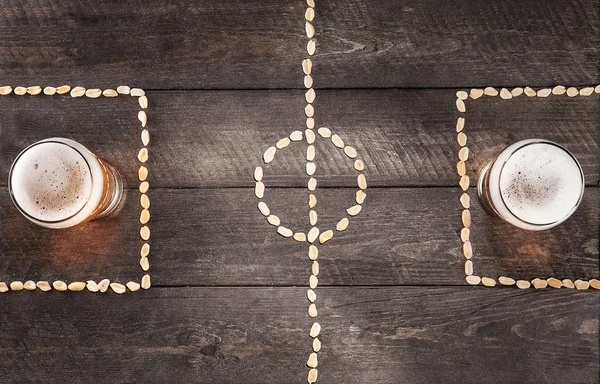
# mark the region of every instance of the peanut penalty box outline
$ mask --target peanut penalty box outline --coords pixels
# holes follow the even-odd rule
[[[67,85],[57,87],[49,86],[44,88],[37,86],[22,87],[0,86],[0,97],[15,96],[31,97],[43,94],[48,96],[63,95],[73,98],[82,97],[93,99],[101,97],[109,98],[131,96],[138,102],[137,118],[141,127],[139,151],[137,153],[137,158],[139,162],[137,166],[137,173],[139,181],[140,202],[141,210],[139,221],[140,225],[139,233],[142,243],[140,250],[140,266],[144,273],[139,281],[130,281],[126,283],[113,282],[105,278],[97,278],[96,280],[66,282],[61,280],[51,281],[36,281],[30,280],[24,281],[0,282],[0,292],[28,290],[33,291],[37,289],[44,291],[84,291],[105,293],[109,288],[115,293],[120,294],[128,291],[133,292],[143,289],[148,289],[151,285],[148,256],[150,251],[150,230],[148,222],[150,218],[149,206],[151,201],[147,195],[150,186],[146,180],[148,176],[148,170],[146,162],[148,158],[148,146],[150,139],[150,135],[147,129],[147,116],[148,100],[143,89],[126,86],[120,86],[115,89],[86,88],[78,86],[72,87]]]
[[[462,212],[462,227],[460,237],[463,244],[462,249],[465,260],[464,269],[467,283],[471,285],[482,285],[488,287],[494,287],[498,283],[505,286],[515,286],[521,289],[533,288],[540,289],[549,287],[554,288],[574,288],[578,290],[586,290],[590,288],[600,290],[600,278],[570,280],[555,277],[541,278],[536,277],[530,280],[516,279],[506,276],[501,276],[497,278],[476,275],[474,270],[473,255],[473,249],[470,238],[471,224],[470,198],[467,192],[470,187],[470,180],[466,173],[466,163],[469,158],[469,149],[467,145],[467,138],[464,113],[467,109],[467,101],[471,103],[482,97],[499,97],[505,101],[517,97],[535,97],[539,98],[556,97],[587,97],[600,94],[600,85],[579,88],[573,87],[565,87],[560,85],[552,88],[544,88],[537,91],[530,87],[518,87],[511,89],[503,88],[499,91],[492,87],[481,89],[461,90],[456,93],[456,107],[460,115],[456,122],[457,141],[460,147],[458,154],[457,172],[460,177],[459,186],[462,191],[460,201]]]

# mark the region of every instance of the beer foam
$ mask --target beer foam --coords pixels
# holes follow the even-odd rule
[[[92,193],[92,177],[89,166],[84,156],[72,147],[62,143],[46,141],[34,145],[20,155],[13,167],[11,175],[11,184],[13,197],[21,209],[33,218],[44,221],[59,221],[67,219],[75,215],[82,210]]]
[[[578,163],[569,153],[559,146],[545,142],[539,142],[526,145],[516,151],[507,159],[502,168],[499,184],[501,196],[504,203],[513,215],[526,222],[537,225],[549,224],[560,221],[571,214],[578,204],[583,190],[583,177]]]

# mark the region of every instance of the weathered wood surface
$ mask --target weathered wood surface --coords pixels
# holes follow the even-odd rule
[[[303,91],[239,91],[149,92],[150,180],[153,187],[226,187],[253,186],[252,174],[264,151],[294,130],[303,130],[305,121]],[[454,106],[454,90],[329,90],[317,94],[317,126],[330,126],[348,143],[356,147],[367,168],[369,186],[457,186],[456,163],[458,159],[455,126],[458,115]],[[0,97],[0,110],[4,116],[0,123],[0,180],[5,179],[13,159],[28,143],[53,135],[72,137],[89,146],[122,170],[130,184],[135,184],[136,150],[139,143],[139,125],[136,118],[136,101],[130,98],[88,100],[57,97],[9,97]],[[520,97],[509,101],[489,97],[467,102],[466,127],[471,153],[467,168],[474,182],[479,169],[506,146],[521,139],[538,137],[552,140],[567,146],[583,164],[587,185],[597,185],[600,173],[599,145],[600,127],[599,94],[587,97],[552,96],[546,99]],[[266,168],[267,185],[305,187],[307,178],[304,172],[306,142],[293,144],[277,155],[275,162]],[[320,186],[347,186],[356,185],[350,160],[337,149],[323,141],[317,149],[321,161],[317,170]]]
[[[8,282],[15,281],[62,280],[66,282],[108,279],[125,283],[129,281],[139,281],[143,273],[139,264],[142,241],[139,236],[139,217],[141,209],[139,205],[139,193],[135,190],[127,190],[125,195],[126,201],[117,216],[91,222],[79,227],[61,230],[45,229],[31,223],[21,215],[13,205],[6,187],[2,186],[0,190],[0,281]]]
[[[180,89],[301,88],[300,63],[304,54],[303,23],[304,1],[255,0],[166,2],[158,0],[131,2],[102,0],[78,2],[55,2],[8,1],[0,9],[0,63],[3,82],[28,85],[44,80],[58,85],[70,80],[86,86],[113,86],[115,82],[155,89]],[[597,64],[600,59],[598,48],[600,24],[597,1],[555,0],[540,2],[535,0],[485,1],[423,1],[354,0],[317,2],[318,51],[316,57],[316,86],[340,88],[373,87],[452,87],[494,85],[550,85],[561,83],[581,85],[600,81]]]
[[[55,95],[50,97],[45,95],[33,96],[17,96],[12,94],[0,98],[0,111],[3,115],[0,124],[0,185],[5,185],[12,162],[23,149],[36,141],[50,137],[67,137],[80,142],[115,166],[122,175],[129,186],[137,186],[137,168],[139,164],[136,154],[141,147],[140,126],[137,116],[139,105],[136,97],[100,98],[94,99]]]
[[[2,296],[0,347],[3,357],[0,361],[0,374],[12,382],[41,382],[248,383],[305,383],[307,369],[304,365],[310,349],[309,327],[303,288],[156,288],[132,296],[32,293],[23,292]],[[520,291],[477,288],[392,287],[388,288],[324,288],[318,290],[323,348],[320,354],[320,383],[455,383],[459,382],[480,383],[596,383],[599,373],[598,324],[600,305],[597,295],[565,291]]]
[[[306,244],[282,238],[258,211],[252,189],[227,188],[223,189],[158,189],[150,192],[152,204],[151,274],[155,285],[167,286],[176,285],[218,286],[229,285],[306,285],[310,270]],[[322,285],[464,285],[463,259],[459,235],[461,226],[458,190],[451,188],[376,188],[367,191],[367,202],[361,216],[350,220],[348,231],[338,234],[320,249],[320,281]],[[109,221],[97,221],[80,228],[59,232],[41,229],[22,218],[5,197],[0,202],[0,252],[3,256],[0,266],[0,279],[47,278],[77,278],[86,280],[96,275],[120,281],[141,275],[138,260],[139,239],[137,235],[139,209],[135,201],[127,203],[122,213]],[[506,274],[526,278],[555,276],[574,279],[598,277],[599,190],[591,187],[586,193],[582,205],[570,220],[553,230],[536,233],[518,230],[496,219],[491,219],[475,202],[472,211],[474,224],[472,235],[476,273],[494,277]],[[309,229],[306,208],[307,192],[301,188],[267,190],[266,201],[286,226],[305,232]],[[352,189],[328,189],[317,192],[319,220],[320,229],[333,228],[355,196]],[[0,194],[6,196],[5,187]]]
[[[118,2],[102,0],[76,3],[6,2],[0,8],[0,73],[3,85],[80,85],[106,88],[126,84],[149,88],[150,168],[152,214],[151,290],[125,296],[34,292],[1,294],[0,377],[11,382],[305,383],[309,347],[305,292],[309,270],[305,244],[281,238],[257,211],[251,176],[264,150],[282,137],[304,126],[301,61],[304,57],[303,2],[247,1]],[[320,381],[324,383],[554,383],[597,383],[600,376],[599,335],[600,304],[597,291],[490,289],[464,286],[457,184],[454,93],[473,86],[518,86],[587,85],[600,83],[598,1],[471,1],[467,2],[354,0],[347,2],[317,2],[318,49],[315,58],[315,84],[317,91],[317,126],[330,126],[363,155],[370,187],[364,212],[348,228],[320,249],[320,285],[318,292],[319,320],[323,326]],[[27,222],[13,209],[5,186],[0,185],[0,280],[52,278],[84,280],[100,276],[124,282],[140,276],[135,156],[140,140],[135,99],[94,99],[0,96],[0,180],[6,180],[11,161],[26,144],[51,135],[78,139],[117,166],[129,186],[127,203],[118,217],[61,233],[42,230]],[[589,278],[600,275],[598,237],[600,180],[598,94],[591,97],[467,101],[466,126],[471,154],[467,170],[473,181],[480,167],[510,142],[540,136],[566,145],[582,161],[588,186],[583,203],[573,218],[554,230],[534,234],[517,230],[484,214],[472,195],[474,263],[477,274],[492,276]],[[296,145],[266,169],[267,202],[291,227],[307,229],[303,143]],[[319,228],[332,227],[352,200],[354,179],[349,160],[337,151],[319,144],[319,169]]]

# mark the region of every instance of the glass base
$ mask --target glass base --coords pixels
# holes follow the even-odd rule
[[[477,191],[479,200],[481,204],[487,212],[491,215],[501,217],[495,209],[494,209],[489,196],[489,173],[494,161],[492,160],[485,164],[480,171],[477,182]]]
[[[107,168],[108,172],[108,177],[109,179],[107,184],[109,187],[108,195],[112,197],[107,203],[103,210],[99,212],[97,216],[93,220],[99,219],[107,216],[114,212],[117,208],[122,199],[123,195],[123,181],[120,174],[113,166],[109,164],[105,161],[102,161],[103,165]]]

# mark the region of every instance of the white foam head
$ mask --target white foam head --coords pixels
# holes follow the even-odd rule
[[[548,226],[552,224],[561,222],[571,215],[580,202],[584,186],[583,174],[578,163],[570,153],[556,144],[546,141],[528,140],[507,148],[498,158],[492,168],[490,182],[496,176],[498,181],[497,189],[490,183],[490,195],[494,205],[502,216],[510,220],[511,215],[524,222],[534,226]],[[505,208],[509,212],[502,212]]]
[[[48,141],[36,144],[23,153],[14,164],[11,175],[11,185],[13,197],[21,209],[30,216],[38,220],[54,222],[64,220],[75,215],[82,210],[92,194],[92,178],[89,166],[82,154],[73,148],[62,143]]]

